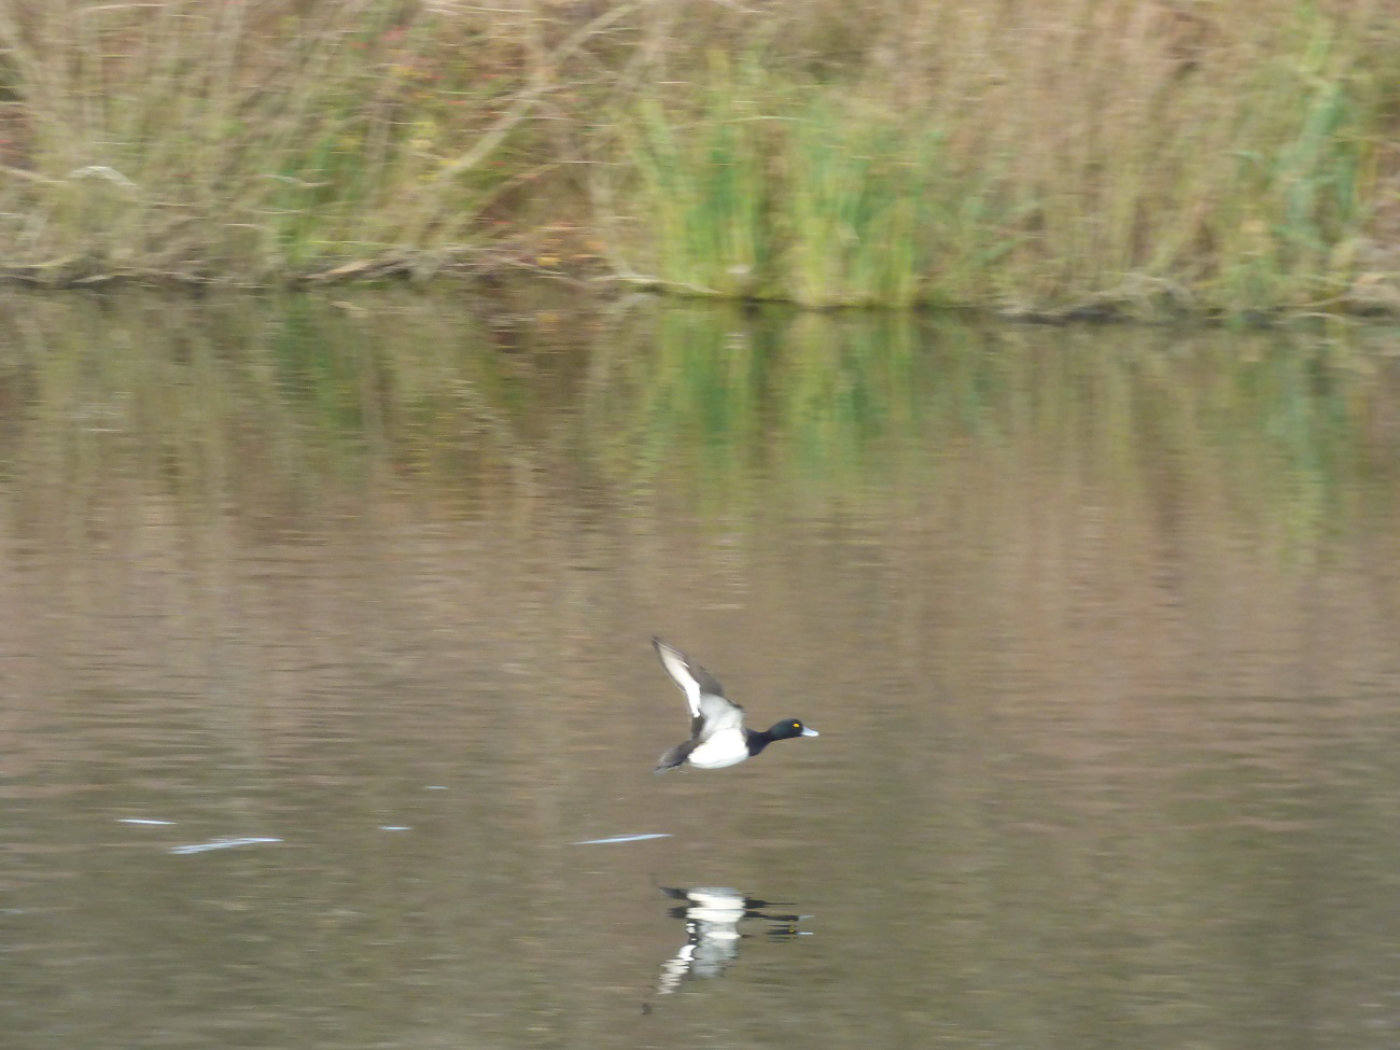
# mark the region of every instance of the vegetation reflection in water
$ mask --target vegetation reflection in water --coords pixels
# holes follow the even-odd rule
[[[1390,768],[1385,735],[1307,736],[1341,707],[1357,727],[1385,725],[1386,709],[1369,694],[1334,695],[1290,666],[1164,703],[1151,667],[1114,666],[1113,697],[1085,702],[1069,666],[1113,634],[1055,629],[1122,606],[1075,604],[1073,588],[1192,569],[1188,558],[1152,557],[1155,543],[1248,544],[1221,585],[1199,566],[1196,588],[1249,595],[1248,614],[1294,639],[1291,603],[1305,584],[1333,593],[1331,535],[1362,536],[1347,555],[1376,559],[1374,600],[1334,626],[1323,601],[1306,637],[1324,649],[1386,604],[1400,467],[1399,374],[1379,332],[1242,333],[1140,329],[985,328],[950,319],[568,303],[524,293],[476,318],[454,304],[397,292],[351,302],[7,299],[0,346],[2,583],[25,613],[4,624],[24,654],[6,685],[13,768],[52,769],[53,754],[25,752],[65,718],[80,727],[63,771],[111,813],[178,816],[181,844],[256,831],[286,844],[176,859],[159,846],[100,858],[107,892],[185,906],[195,864],[203,937],[190,956],[161,943],[150,954],[170,967],[253,981],[271,1004],[313,972],[353,1018],[371,991],[438,988],[447,1017],[470,1016],[495,1046],[523,1043],[521,1017],[563,1044],[612,1030],[594,930],[607,928],[628,961],[627,991],[769,991],[745,957],[721,986],[704,985],[680,956],[733,961],[696,926],[673,956],[628,934],[627,917],[660,912],[646,865],[676,863],[665,886],[734,890],[739,931],[806,910],[822,915],[821,936],[776,950],[772,969],[799,973],[829,943],[822,997],[859,987],[871,1012],[819,1015],[838,1037],[948,1016],[976,1035],[1053,1033],[1046,1045],[1123,1025],[1136,1036],[1262,1011],[1298,971],[1252,949],[1307,952],[1269,922],[1294,885],[1278,876],[1278,861],[1328,861],[1337,838],[1377,842],[1365,862],[1329,875],[1317,922],[1353,921],[1326,957],[1358,996],[1373,992],[1350,968],[1384,958],[1371,905],[1331,912],[1333,897],[1372,901],[1391,864],[1384,784],[1372,798],[1345,777]],[[693,851],[733,831],[727,804],[686,828],[693,796],[652,796],[634,813],[614,784],[630,755],[648,782],[656,741],[639,704],[622,726],[598,717],[618,704],[616,668],[590,652],[599,633],[659,608],[673,614],[676,593],[751,603],[704,621],[716,634],[784,615],[777,632],[814,628],[822,669],[776,669],[886,749],[879,763],[841,766],[857,733],[837,734],[802,797],[843,838],[822,862],[825,898],[801,882],[808,832],[754,846],[755,870],[723,871]],[[878,674],[926,676],[936,659],[975,649],[972,664],[937,666],[947,692],[906,692],[896,733],[874,724],[839,668],[883,633]],[[153,749],[194,804],[284,818],[236,828],[130,799],[149,788]],[[1060,672],[1060,694],[978,711],[960,704],[991,666],[1036,685]],[[40,791],[13,833],[80,835],[70,799]],[[1362,641],[1335,656],[1353,681],[1384,681],[1394,644]],[[7,994],[22,1033],[43,1022],[50,968]],[[875,597],[834,626],[817,607],[833,586],[869,586]],[[137,712],[129,766],[87,709]],[[805,775],[798,759],[743,783],[749,801]],[[892,797],[922,821],[895,844],[875,819]],[[88,913],[123,951],[137,930],[99,898]],[[674,836],[642,847],[567,848],[617,830]],[[393,1012],[359,1036],[385,1046],[400,1035]],[[941,598],[917,587],[961,571],[966,585]],[[636,693],[674,711],[648,665]],[[1232,644],[1260,643],[1219,599]],[[1057,896],[1090,932],[1046,918]],[[790,544],[791,559],[771,568],[764,542]],[[870,910],[886,926],[854,954]],[[874,855],[899,889],[871,888]],[[746,893],[772,893],[797,903],[752,907]],[[311,954],[284,933],[313,929]],[[222,1022],[234,1014],[218,997],[204,1002]],[[1120,545],[1076,532],[1129,533]],[[812,568],[811,591],[784,583]]]
[[[754,515],[775,481],[817,501],[887,494],[903,472],[928,470],[928,449],[954,450],[971,444],[1003,451],[1008,456],[1076,454],[1083,443],[1126,489],[1142,488],[1145,470],[1180,470],[1183,482],[1222,483],[1236,507],[1306,545],[1338,511],[1339,484],[1358,471],[1373,474],[1370,497],[1392,499],[1397,445],[1387,405],[1398,380],[1393,362],[1368,356],[1345,338],[1125,329],[1064,333],[1037,328],[990,328],[950,321],[876,315],[742,314],[672,308],[638,325],[641,342],[655,345],[655,354],[637,354],[626,339],[617,351],[598,351],[595,368],[607,374],[589,388],[582,439],[620,485],[656,479],[670,470],[696,479],[695,498],[730,520]]]
[[[1337,513],[1341,481],[1371,480],[1353,491],[1368,499],[1393,499],[1398,443],[1390,416],[1398,380],[1394,360],[1374,353],[1385,334],[1255,333],[1119,328],[1085,331],[996,327],[901,315],[819,314],[638,303],[607,316],[579,303],[527,303],[510,315],[514,346],[492,320],[473,321],[449,304],[416,296],[388,295],[347,304],[300,296],[264,305],[235,299],[198,303],[133,297],[101,307],[12,298],[0,306],[13,333],[0,349],[0,379],[14,412],[0,462],[21,491],[88,492],[76,483],[131,476],[156,481],[190,507],[292,500],[306,484],[348,489],[410,477],[439,492],[467,487],[494,501],[550,485],[551,469],[579,462],[625,493],[669,475],[694,479],[692,499],[732,523],[754,516],[774,482],[811,501],[862,500],[897,491],[901,473],[930,469],[928,452],[977,445],[1012,458],[1088,449],[1126,490],[1143,486],[1144,471],[1179,471],[1182,483],[1214,485],[1283,547],[1315,539]]]

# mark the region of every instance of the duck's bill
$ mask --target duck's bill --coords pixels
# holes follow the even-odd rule
[[[801,735],[805,737],[818,737],[820,734],[815,730],[809,727],[804,727]]]

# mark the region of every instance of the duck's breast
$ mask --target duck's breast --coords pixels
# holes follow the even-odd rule
[[[707,769],[722,768],[736,764],[749,757],[747,740],[741,728],[737,726],[723,729],[708,736],[691,750],[689,757],[690,764],[698,768]]]

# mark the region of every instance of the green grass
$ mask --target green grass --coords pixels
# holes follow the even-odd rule
[[[526,265],[594,267],[686,294],[790,301],[811,307],[959,305],[1015,312],[1254,316],[1293,311],[1400,308],[1400,28],[1385,4],[1283,0],[1143,5],[1135,0],[1053,0],[1000,14],[966,0],[908,9],[893,0],[852,7],[829,0],[776,0],[756,7],[605,0],[596,6],[407,4],[394,0],[266,0],[256,5],[157,0],[139,4],[17,0],[0,8],[0,265],[8,274],[60,283],[124,274],[268,284],[331,270],[378,274],[377,260],[425,273],[482,250]]]
[[[767,214],[770,185],[766,170],[770,152],[764,145],[765,124],[744,89],[754,81],[734,83],[723,68],[713,75],[703,111],[689,124],[676,124],[653,97],[639,100],[629,153],[636,170],[648,219],[647,246],[654,258],[655,273],[667,286],[697,294],[744,295],[756,292],[769,264],[771,245]]]
[[[416,35],[395,22],[398,4],[363,0],[342,4],[56,4],[0,15],[0,82],[23,102],[22,167],[10,166],[0,199],[6,264],[84,276],[130,272],[245,281],[306,271],[376,252],[435,248],[428,224],[419,222],[411,243],[401,237],[426,210],[448,224],[518,172],[499,172],[494,180],[473,169],[446,183],[431,180],[442,159],[431,155],[421,135],[445,100],[423,90],[424,28]]]
[[[653,258],[659,284],[693,291],[788,300],[808,306],[968,305],[1015,311],[1077,311],[1156,317],[1189,312],[1238,317],[1345,306],[1368,248],[1388,250],[1371,225],[1400,220],[1400,153],[1384,136],[1393,136],[1400,64],[1378,45],[1400,39],[1362,17],[1285,4],[1281,28],[1210,24],[1203,48],[1186,63],[1146,30],[1116,34],[1079,26],[1079,67],[1037,45],[1036,34],[988,43],[990,70],[964,71],[969,80],[925,85],[934,95],[913,108],[871,73],[833,84],[781,72],[754,75],[759,59],[706,65],[695,89],[660,93],[621,117],[639,175],[632,255]],[[948,62],[957,43],[929,33],[924,59]],[[1391,268],[1380,282],[1397,293],[1396,246],[1389,245]],[[959,107],[937,95],[940,89],[981,103]],[[1229,48],[1225,27],[1247,35]],[[1388,164],[1388,196],[1377,178]]]
[[[787,152],[786,182],[780,194],[784,248],[784,282],[794,300],[805,305],[914,305],[933,250],[930,181],[937,168],[938,133],[904,130],[883,114],[865,114],[820,96],[794,122]]]

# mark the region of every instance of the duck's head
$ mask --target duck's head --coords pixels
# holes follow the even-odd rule
[[[767,735],[774,740],[801,737],[816,737],[820,735],[817,731],[806,726],[799,719],[791,718],[782,720],[776,723],[767,731]]]

